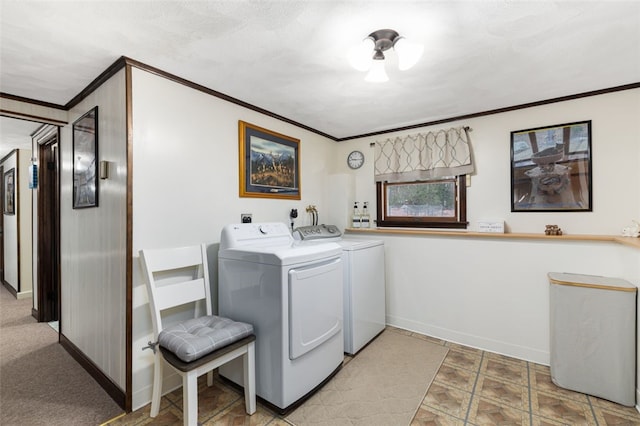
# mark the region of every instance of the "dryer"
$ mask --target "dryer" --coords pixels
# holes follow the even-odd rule
[[[386,302],[384,242],[380,240],[359,240],[343,239],[337,242],[343,249],[342,255],[344,271],[344,337],[345,353],[355,354],[385,329],[386,325]]]
[[[293,234],[294,238],[304,244],[312,245],[329,241],[335,242],[341,246],[342,251],[344,286],[343,298],[344,302],[344,325],[343,329],[345,353],[355,354],[385,329],[386,325],[386,299],[384,242],[380,240],[367,240],[343,238],[341,232],[335,225],[322,225],[297,227]]]
[[[280,412],[285,412],[309,395],[341,367],[343,360],[343,276],[342,249],[337,243],[307,245],[294,241],[285,223],[249,223],[229,225],[222,230],[218,259],[219,273],[218,291],[219,315],[253,324],[256,337],[256,393],[263,400],[269,403]],[[242,367],[238,360],[219,368],[220,375],[242,386]]]

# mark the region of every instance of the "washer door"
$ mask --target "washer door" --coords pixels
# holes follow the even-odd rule
[[[289,270],[289,358],[293,360],[312,350],[331,338],[342,330],[343,314],[343,281],[342,262],[339,257],[328,262]]]

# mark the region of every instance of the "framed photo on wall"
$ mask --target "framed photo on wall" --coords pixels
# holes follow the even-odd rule
[[[301,200],[299,153],[299,140],[239,120],[239,193],[240,197],[249,197],[290,199]]]
[[[73,209],[93,207],[98,207],[98,183],[97,174],[98,152],[98,108],[97,106],[86,113],[73,123]]]
[[[4,173],[4,215],[15,215],[15,168],[13,168],[8,171]]]
[[[591,121],[577,122],[522,130],[511,132],[511,212],[565,212],[592,211],[592,171],[591,148]]]

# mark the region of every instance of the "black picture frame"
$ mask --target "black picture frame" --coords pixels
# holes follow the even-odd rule
[[[99,186],[97,177],[98,151],[98,107],[96,106],[83,115],[73,123],[73,148],[72,152],[73,158],[73,208],[78,209],[94,207],[98,207],[99,197]]]
[[[15,168],[11,168],[11,169],[4,173],[4,206],[3,213],[6,215],[15,215]]]
[[[290,199],[301,200],[299,151],[300,147],[300,140],[259,127],[243,121],[239,121],[239,197]]]
[[[582,121],[515,131],[511,132],[511,212],[592,212],[592,168],[591,147],[592,143],[591,120]]]

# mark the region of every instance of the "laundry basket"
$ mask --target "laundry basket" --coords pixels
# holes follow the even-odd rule
[[[605,399],[627,406],[635,405],[636,354],[636,304],[637,288],[625,280],[598,276],[563,273],[549,273],[550,289],[550,364],[552,381],[558,386]]]

